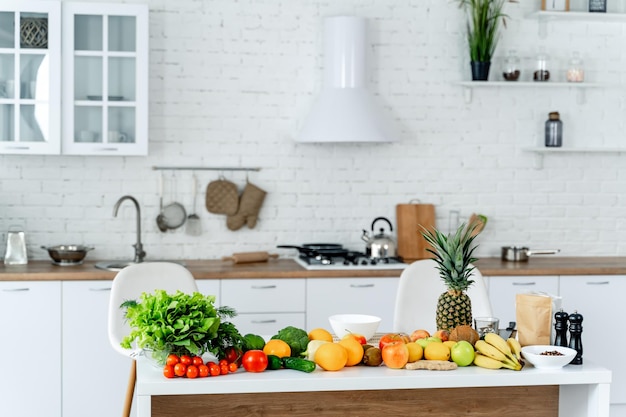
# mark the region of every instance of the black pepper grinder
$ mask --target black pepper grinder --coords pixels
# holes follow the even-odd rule
[[[559,312],[555,313],[555,322],[554,326],[555,330],[555,336],[554,345],[557,346],[568,347],[567,333],[568,329],[568,321],[569,315],[561,309]]]
[[[574,313],[569,316],[569,326],[570,336],[569,347],[575,349],[577,353],[573,360],[569,364],[576,365],[580,365],[584,362],[582,357],[583,353],[582,334],[583,328],[582,326],[583,316],[575,311]]]

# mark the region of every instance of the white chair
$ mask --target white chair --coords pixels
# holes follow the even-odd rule
[[[417,261],[411,264],[402,272],[397,293],[394,315],[394,331],[411,334],[414,330],[425,329],[432,333],[436,330],[436,309],[438,297],[448,288],[440,277],[436,262],[431,259]],[[475,281],[466,292],[471,300],[473,317],[492,316],[491,306],[483,277],[478,269],[474,269],[471,279]]]
[[[173,293],[179,290],[185,293],[192,293],[198,291],[195,279],[189,270],[180,264],[165,262],[145,262],[126,267],[117,274],[112,283],[108,315],[108,336],[112,347],[122,355],[134,358],[138,355],[140,349],[123,349],[120,344],[123,338],[131,332],[124,316],[124,309],[120,308],[123,302],[129,300],[138,300],[143,292],[151,293],[158,289]],[[136,377],[136,363],[134,359],[132,363],[124,407],[123,416],[129,416],[133,397]]]

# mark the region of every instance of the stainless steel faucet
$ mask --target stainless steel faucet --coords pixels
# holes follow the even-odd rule
[[[133,202],[136,208],[136,228],[137,240],[133,247],[135,248],[135,252],[134,263],[142,263],[146,255],[141,242],[141,213],[139,204],[137,200],[133,197],[129,195],[125,195],[120,198],[115,204],[113,213],[114,217],[117,217],[119,207],[124,200],[129,200]]]

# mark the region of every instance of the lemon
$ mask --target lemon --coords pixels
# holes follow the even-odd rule
[[[314,360],[316,364],[326,371],[337,371],[344,368],[348,360],[348,352],[343,346],[337,343],[324,343],[316,351]]]
[[[450,358],[450,348],[442,343],[429,343],[424,350],[424,358],[428,360],[437,360],[448,361]]]

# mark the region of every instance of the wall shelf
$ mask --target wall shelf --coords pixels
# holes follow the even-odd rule
[[[554,147],[554,148],[539,146],[533,147],[523,147],[522,150],[528,152],[533,152],[542,154],[553,153],[622,153],[626,152],[626,147],[622,146],[604,147],[592,147],[580,148]]]
[[[539,36],[543,39],[545,39],[547,35],[547,26],[548,22],[565,21],[599,22],[605,23],[610,22],[626,22],[626,13],[610,13],[582,12],[572,11],[568,12],[542,11],[536,11],[526,15],[526,19],[534,19],[539,21]]]
[[[586,89],[595,88],[605,88],[610,86],[606,84],[585,82],[578,83],[568,82],[548,82],[520,81],[464,81],[459,83],[464,89],[464,96],[466,103],[470,103],[472,100],[472,90],[475,88],[530,88],[528,87],[545,89],[558,88],[569,88],[578,90],[578,102],[581,104],[585,102],[585,93]]]
[[[168,167],[164,166],[153,166],[153,170],[167,170],[178,171],[182,170],[199,171],[244,171],[248,172],[253,171],[257,172],[262,169],[258,167],[193,167],[171,166]]]

